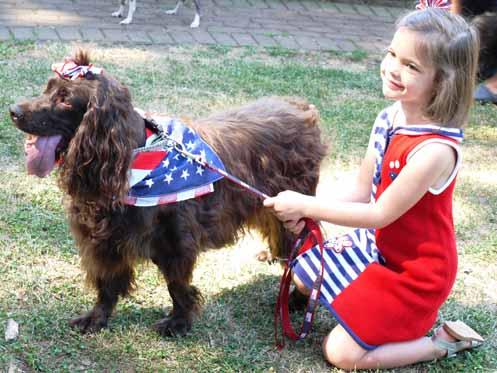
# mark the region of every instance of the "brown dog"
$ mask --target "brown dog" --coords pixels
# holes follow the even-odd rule
[[[93,75],[90,71],[84,78],[72,80],[55,77],[50,79],[41,97],[10,106],[12,120],[19,129],[27,134],[26,149],[28,171],[39,176],[47,175],[59,163],[59,185],[68,196],[70,225],[80,253],[87,280],[97,290],[97,300],[92,310],[70,322],[83,332],[96,331],[106,326],[119,296],[127,296],[134,284],[134,265],[138,260],[151,259],[164,275],[174,306],[170,314],[156,323],[155,327],[161,335],[182,335],[191,328],[192,318],[201,305],[201,293],[190,284],[197,255],[203,250],[233,244],[245,227],[258,229],[267,240],[273,256],[285,255],[292,238],[277,219],[262,207],[261,200],[225,179],[216,182],[214,192],[201,197],[171,204],[147,207],[130,206],[124,203],[129,189],[128,177],[133,150],[145,143],[145,120],[134,110],[128,89],[105,73]],[[320,162],[325,155],[325,147],[321,142],[317,111],[302,100],[286,100],[278,98],[265,98],[241,108],[194,121],[190,125],[214,150],[223,161],[227,171],[269,195],[288,189],[309,194],[314,194],[318,182]],[[73,59],[76,65],[90,65],[88,55],[80,50]]]

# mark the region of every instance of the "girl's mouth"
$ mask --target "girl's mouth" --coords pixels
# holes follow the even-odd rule
[[[387,78],[386,81],[387,84],[390,89],[399,90],[404,90],[404,86],[399,83],[398,83]]]

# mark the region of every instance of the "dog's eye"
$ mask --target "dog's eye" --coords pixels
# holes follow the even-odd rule
[[[66,110],[72,108],[72,107],[71,103],[67,100],[63,98],[61,98],[61,99],[57,101],[56,105],[58,108]]]
[[[58,97],[66,97],[68,94],[68,92],[66,88],[64,87],[62,87],[58,89],[57,94]]]
[[[72,108],[72,105],[71,104],[67,102],[62,101],[58,103],[57,106],[63,109],[68,109]]]
[[[68,94],[67,90],[63,89],[65,90],[60,89],[57,93],[56,97],[55,98],[55,103],[58,108],[63,109],[70,109],[72,106],[68,99]]]
[[[57,91],[52,97],[52,99],[56,107],[60,109],[67,109],[72,107],[72,106],[68,99],[69,95],[69,91],[64,87],[60,87]]]

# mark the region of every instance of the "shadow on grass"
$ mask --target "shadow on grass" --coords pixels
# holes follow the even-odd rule
[[[271,369],[294,371],[305,370],[322,371],[329,370],[321,355],[321,339],[334,327],[335,321],[322,306],[316,315],[312,333],[304,341],[295,343],[287,341],[285,349],[279,353],[275,347],[273,329],[274,306],[279,280],[278,276],[264,274],[256,276],[253,280],[207,297],[202,313],[196,320],[190,333],[183,338],[165,338],[157,335],[151,326],[165,314],[161,306],[141,305],[133,298],[120,302],[114,316],[110,319],[109,328],[97,333],[83,336],[70,328],[67,321],[85,311],[91,306],[90,295],[77,290],[49,302],[26,305],[25,309],[17,308],[14,317],[21,325],[21,337],[15,342],[9,344],[0,340],[0,349],[36,370],[49,371],[61,366],[72,369],[83,360],[88,368],[117,370],[192,369],[196,371],[246,371]],[[459,354],[457,358],[415,365],[416,371],[427,371],[454,372],[476,370],[485,371],[497,368],[497,337],[495,333],[495,321],[491,314],[496,305],[486,303],[469,306],[457,300],[449,300],[441,311],[442,319],[462,319],[482,334],[487,340],[486,344],[477,350]],[[302,313],[292,315],[294,327],[299,327],[302,320]],[[52,288],[48,287],[39,296],[43,299],[51,299]],[[6,305],[2,305],[1,317],[6,317]]]

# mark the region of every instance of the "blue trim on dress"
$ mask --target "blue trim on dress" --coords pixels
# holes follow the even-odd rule
[[[359,338],[345,322],[341,318],[331,305],[331,304],[327,303],[325,299],[321,296],[320,299],[320,303],[324,305],[331,312],[338,322],[347,332],[354,340],[359,346],[369,351],[373,350],[380,346],[377,345],[371,345],[366,343]]]

